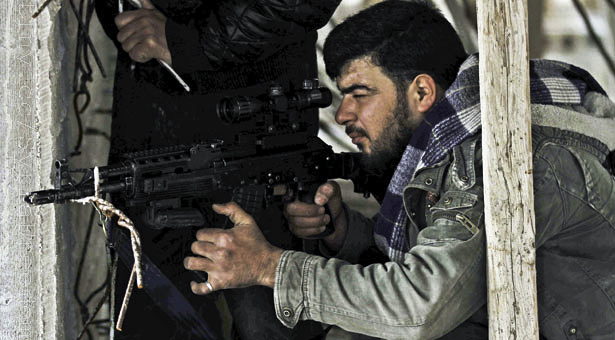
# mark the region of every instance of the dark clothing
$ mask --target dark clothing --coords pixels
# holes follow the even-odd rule
[[[314,78],[317,74],[315,46],[316,30],[326,23],[339,1],[290,1],[274,4],[264,1],[167,1],[163,0],[153,1],[157,8],[168,17],[166,26],[167,40],[174,67],[193,90],[186,94],[175,79],[155,61],[142,64],[132,62],[115,39],[118,31],[113,20],[117,13],[117,2],[112,0],[96,1],[97,13],[105,31],[119,48],[114,90],[111,157],[115,157],[124,152],[181,143],[191,143],[214,138],[232,139],[240,128],[222,123],[216,115],[216,105],[221,98],[238,95],[251,96],[263,94],[273,80],[288,90],[299,87],[304,79]],[[318,118],[315,110],[314,115],[307,118],[316,135]]]
[[[279,84],[288,92],[299,88],[304,80],[317,77],[315,44],[316,30],[325,24],[340,1],[285,1],[273,3],[265,1],[249,1],[153,0],[154,5],[167,17],[166,36],[172,59],[172,66],[190,86],[191,92],[185,92],[173,77],[154,60],[143,64],[133,62],[122,49],[116,38],[118,31],[114,23],[118,5],[116,0],[96,1],[97,14],[106,33],[114,42],[118,50],[113,97],[113,114],[109,163],[116,163],[123,153],[179,144],[190,144],[218,139],[231,143],[246,126],[223,123],[216,114],[216,107],[221,98],[237,96],[256,96],[265,94],[272,82]],[[221,329],[221,322],[213,306],[213,299],[194,295],[190,292],[189,283],[195,277],[183,268],[183,258],[190,255],[190,245],[194,240],[194,230],[157,231],[140,228],[143,250],[193,304],[210,323]],[[295,338],[295,333],[280,324],[265,325],[260,320],[267,320],[263,313],[270,314],[269,319],[275,320],[272,304],[273,294],[271,289],[249,289],[245,292],[226,292],[238,334],[247,339],[265,338],[278,339]],[[144,339],[185,339],[187,333],[172,323],[161,310],[156,307],[145,293],[135,289],[123,331],[117,334],[117,338]],[[276,209],[263,213],[263,218],[280,221],[264,234],[272,244],[288,249],[296,249],[302,246],[283,225],[281,213]],[[316,135],[318,128],[317,110],[312,110],[303,117],[310,134]],[[121,298],[130,271],[120,266],[117,300]],[[246,294],[251,295],[250,307],[245,308]],[[260,325],[264,327],[254,329],[243,325]],[[124,10],[132,9],[125,0]],[[137,212],[126,211],[129,216]],[[323,330],[319,325],[314,329]]]

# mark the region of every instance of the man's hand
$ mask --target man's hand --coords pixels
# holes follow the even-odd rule
[[[343,209],[340,185],[335,182],[331,181],[320,186],[315,195],[313,204],[296,201],[286,204],[284,212],[289,223],[290,230],[297,236],[301,238],[310,237],[322,233],[332,217],[335,230],[334,233],[324,238],[325,245],[331,250],[336,251],[340,249],[344,241],[347,227],[346,224],[346,217]],[[325,213],[325,204],[328,205],[331,216]]]
[[[236,204],[232,202],[222,205],[213,205],[214,212],[228,216],[235,226],[231,229],[204,228],[198,231],[196,236],[197,240],[192,244],[191,251],[201,257],[186,257],[184,263],[185,269],[204,271],[208,273],[208,281],[211,285],[213,290],[218,290],[230,288],[240,288],[255,285],[274,286],[276,268],[283,251],[269,244],[266,240],[252,217],[244,211]],[[193,292],[200,295],[212,292],[205,283],[192,282],[191,287]]]
[[[143,8],[136,10],[127,11],[120,14],[115,18],[115,23],[119,30],[117,37],[118,41],[122,44],[122,48],[127,52],[134,61],[144,63],[154,58],[161,59],[171,66],[172,62],[171,55],[167,44],[165,28],[166,22],[166,17],[154,7],[150,0],[142,0]]]

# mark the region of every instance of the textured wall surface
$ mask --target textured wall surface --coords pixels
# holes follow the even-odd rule
[[[53,187],[53,160],[67,156],[75,145],[77,131],[72,106],[72,76],[75,51],[76,21],[67,2],[54,1],[35,19],[30,18],[42,1],[0,1],[0,15],[3,19],[0,28],[0,170],[0,339],[74,339],[80,330],[83,322],[80,318],[73,288],[91,208],[74,204],[32,207],[24,203],[22,197],[26,192]],[[108,134],[110,117],[104,113],[110,110],[112,76],[103,80],[94,65],[94,82],[88,85],[93,101],[82,116],[85,129],[91,126]],[[104,240],[99,229],[93,231],[78,291],[82,301],[106,279]],[[91,166],[105,163],[109,141],[103,136],[85,136],[83,141],[81,155],[72,159],[70,163],[72,167]],[[109,75],[113,74],[112,64],[114,50],[94,20],[90,32]],[[90,313],[98,299],[94,297],[88,305]]]
[[[57,81],[61,79],[56,37],[52,34],[54,21],[57,15],[57,5],[53,4],[35,21],[31,17],[38,4],[32,0],[18,1],[4,1],[0,3],[0,16],[3,20],[0,32],[0,80],[2,84],[0,120],[0,220],[0,339],[50,339],[63,337],[63,278],[58,273],[58,263],[62,257],[58,255],[61,238],[56,234],[55,221],[57,216],[52,207],[34,208],[23,203],[22,195],[27,191],[50,186],[49,168],[53,159],[59,133],[59,107]]]
[[[115,48],[105,34],[94,15],[90,25],[89,34],[94,44],[106,71],[107,77],[103,78],[97,66],[92,59],[93,77],[92,82],[88,82],[87,87],[91,95],[91,101],[86,110],[81,116],[85,133],[81,147],[81,154],[72,158],[70,163],[71,167],[92,167],[96,165],[106,165],[109,147],[108,136],[110,132],[112,97],[112,91],[115,57]],[[105,239],[102,229],[98,227],[99,216],[95,213],[94,224],[88,244],[85,243],[90,215],[93,211],[93,207],[74,203],[67,206],[69,218],[65,229],[71,231],[70,239],[67,236],[67,249],[72,249],[71,265],[65,273],[70,277],[71,294],[74,294],[72,287],[76,283],[79,264],[84,253],[81,275],[77,287],[79,299],[83,302],[99,287],[105,282],[107,270],[107,263],[105,247]],[[76,31],[76,25],[73,13],[66,7],[67,20],[71,29],[67,32],[66,37],[70,50],[69,54],[71,60],[68,66],[71,75],[74,67],[73,61]],[[77,133],[75,114],[71,103],[69,110],[68,120],[71,137],[69,147],[73,148],[77,139]],[[108,324],[99,324],[99,326],[90,326],[89,330],[93,340],[109,338]],[[92,297],[87,305],[89,313],[93,313],[96,305],[103,294],[103,290]],[[105,304],[96,316],[97,320],[109,318],[109,305]],[[80,314],[75,314],[73,329],[80,331],[84,321]],[[78,312],[78,303],[72,295],[71,306],[74,312]],[[105,134],[92,134],[87,132],[94,129]],[[124,294],[121,289],[118,294]]]

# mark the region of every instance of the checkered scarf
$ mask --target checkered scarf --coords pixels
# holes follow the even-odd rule
[[[379,213],[378,219],[374,229],[374,236],[379,249],[393,261],[402,262],[409,249],[406,227],[407,217],[404,209],[402,192],[419,169],[433,165],[443,158],[452,148],[479,131],[481,126],[479,87],[478,55],[473,53],[461,66],[456,79],[445,93],[443,98],[429,113],[414,133],[398,165],[389,185]],[[605,93],[595,79],[585,70],[562,62],[543,60],[530,60],[530,83],[531,103],[540,104],[581,104],[586,93],[590,91]]]

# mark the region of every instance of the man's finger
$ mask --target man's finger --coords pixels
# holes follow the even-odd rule
[[[151,25],[148,25],[147,19],[143,17],[139,17],[141,18],[136,18],[125,25],[120,29],[117,35],[117,40],[120,42],[124,42],[132,36],[136,34],[147,35],[154,35],[155,33]]]
[[[141,0],[142,8],[147,9],[154,9],[156,8],[150,0]]]
[[[331,221],[329,215],[323,214],[322,215],[311,217],[296,217],[292,218],[289,222],[294,226],[300,228],[315,228],[322,227],[326,225]]]
[[[198,283],[193,281],[189,284],[191,284],[191,289],[194,294],[201,295],[206,295],[211,293],[212,291],[207,285],[206,283]],[[214,284],[210,282],[210,286],[211,285],[213,289],[217,289],[212,285]]]
[[[225,204],[213,204],[212,207],[215,212],[227,216],[235,225],[242,224],[247,224],[253,221],[252,217],[243,210],[236,202],[230,202]]]
[[[219,228],[203,228],[199,230],[198,230],[196,234],[196,239],[199,241],[213,242],[217,239],[219,234],[224,232],[224,230]]]
[[[191,244],[191,251],[195,254],[203,256],[212,259],[211,253],[212,254],[214,253],[215,247],[214,243],[205,241],[196,241]]]
[[[184,259],[184,267],[189,270],[201,271],[206,272],[210,270],[211,270],[213,263],[212,261],[208,259],[203,257],[199,257],[189,256]]]
[[[149,47],[142,43],[139,43],[131,49],[128,53],[131,59],[138,62],[143,63],[147,62],[153,58],[153,56],[149,48]]]
[[[329,202],[330,199],[339,191],[339,187],[337,183],[333,182],[327,182],[319,187],[315,195],[314,202],[319,205],[323,205]]]
[[[131,20],[126,22],[122,21],[125,19],[120,19],[120,16],[128,15],[131,12],[126,12],[119,15],[116,19],[116,24],[121,21],[122,26],[117,25],[119,30],[116,37],[119,42],[123,42],[130,36],[136,32],[138,32],[140,27],[138,17],[135,17]]]
[[[117,27],[120,30],[131,22],[142,17],[147,14],[146,10],[130,10],[132,11],[127,11],[120,14],[116,16],[114,20]]]
[[[297,237],[302,238],[308,238],[321,234],[326,230],[326,226],[322,226],[320,227],[312,228],[293,231],[293,232]]]
[[[146,36],[138,32],[136,32],[122,42],[122,47],[125,51],[129,53],[139,44],[143,44],[145,48],[149,46],[146,42]]]
[[[285,213],[290,217],[312,217],[317,215],[321,215],[325,213],[325,208],[321,206],[313,204],[305,203],[297,201],[296,202],[288,203],[285,207]]]

